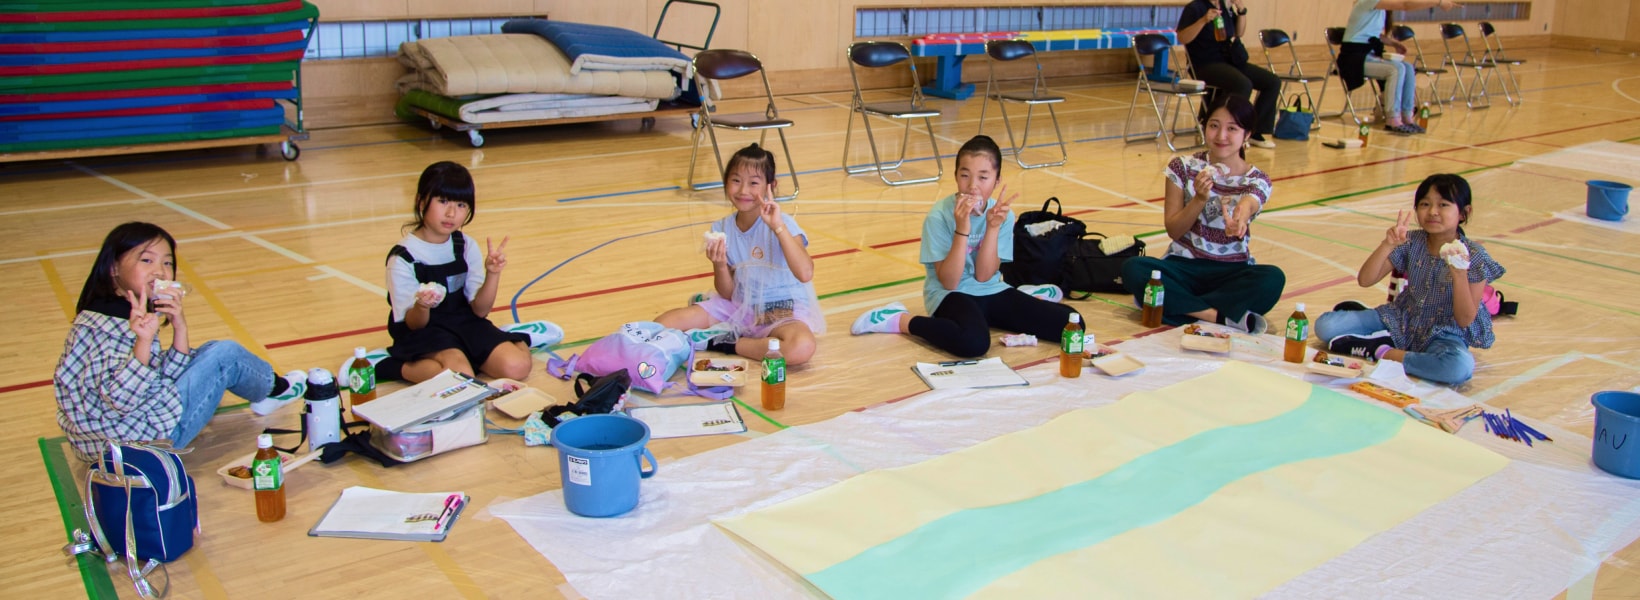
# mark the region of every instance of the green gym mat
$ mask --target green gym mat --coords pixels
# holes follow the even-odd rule
[[[22,33],[84,31],[100,31],[175,28],[223,27],[270,24],[313,19],[319,17],[319,10],[312,4],[304,1],[301,9],[287,12],[258,15],[208,18],[162,19],[67,22],[35,23],[0,23],[0,33]]]
[[[34,142],[10,144],[0,144],[0,153],[12,153],[145,144],[153,144],[182,141],[202,140],[279,134],[282,130],[281,126],[273,126],[172,134],[161,134],[89,139]],[[140,147],[133,151],[143,151]]]
[[[148,83],[158,81],[185,80],[164,85],[195,85],[211,83],[230,83],[290,80],[299,63],[295,61],[287,62],[150,69],[129,71],[0,77],[0,90],[34,93],[123,89],[134,87],[159,87]]]

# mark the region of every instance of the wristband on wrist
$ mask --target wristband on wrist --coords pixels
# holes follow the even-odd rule
[[[954,235],[958,235],[967,237],[971,234],[964,232],[963,232],[954,232]]]

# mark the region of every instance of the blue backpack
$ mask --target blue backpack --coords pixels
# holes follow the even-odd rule
[[[91,537],[76,530],[75,541],[67,549],[70,553],[99,552],[111,563],[124,559],[127,572],[142,597],[163,597],[168,590],[168,575],[157,588],[148,579],[156,568],[164,575],[163,563],[175,560],[192,548],[198,523],[197,488],[178,455],[166,446],[112,442],[103,457],[88,468],[85,507],[87,521],[92,530]]]

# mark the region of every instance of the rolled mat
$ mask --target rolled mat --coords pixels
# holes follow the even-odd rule
[[[10,12],[0,13],[0,23],[47,23],[176,19],[192,19],[259,15],[298,10],[302,0],[281,0],[273,3],[241,5],[173,8],[160,7],[132,9],[130,4],[114,9],[72,10],[44,12]]]
[[[294,42],[304,40],[302,31],[293,30],[283,32],[249,35],[168,38],[139,40],[84,41],[78,42],[0,44],[0,55],[11,54],[49,54],[155,50],[164,49],[188,49],[260,46]]]
[[[124,71],[130,69],[149,69],[202,66],[266,63],[285,61],[299,61],[305,53],[305,48],[288,51],[262,54],[138,60],[56,65],[11,66],[0,67],[0,77],[75,74]]]
[[[135,146],[132,151],[142,151],[140,145],[169,143],[173,142],[232,138],[280,134],[282,130],[280,124],[271,126],[249,127],[221,130],[211,130],[125,135],[74,140],[60,140],[17,143],[0,143],[0,153],[30,152],[130,145]]]
[[[217,65],[156,69],[141,69],[127,71],[15,77],[0,77],[0,89],[18,92],[39,93],[108,90],[130,88],[134,84],[148,86],[160,86],[278,80],[293,81],[298,62],[288,62],[236,65]]]
[[[318,18],[319,10],[311,4],[297,0],[301,4],[299,9],[267,14],[220,17],[172,19],[142,19],[103,21],[84,21],[37,23],[0,23],[0,34],[72,31],[108,31],[168,28],[227,27],[303,21]]]
[[[39,114],[0,116],[0,122],[17,121],[84,119],[107,117],[173,114],[220,111],[240,111],[265,109],[275,106],[275,100],[266,99],[240,100],[178,104],[171,105],[68,113]]]
[[[309,26],[307,20],[293,20],[285,22],[242,26],[204,26],[126,30],[88,31],[70,31],[0,34],[0,44],[72,43],[81,42],[208,37],[254,35],[303,30]]]
[[[228,47],[142,50],[40,54],[0,54],[0,72],[9,67],[35,67],[45,69],[70,65],[75,67],[100,63],[116,65],[153,60],[186,59],[240,56],[260,56],[271,55],[288,56],[288,52],[305,52],[306,41],[301,38],[291,42],[272,45],[238,46]]]
[[[177,104],[241,100],[295,98],[296,90],[285,90],[229,92],[168,96],[161,96],[56,102],[0,105],[0,116],[13,116],[51,114],[153,107]]]
[[[282,108],[243,111],[214,111],[182,114],[33,121],[0,122],[0,136],[19,142],[82,139],[115,135],[161,134],[174,130],[189,131],[228,129],[282,124],[285,116]]]
[[[193,85],[182,85],[114,90],[44,93],[0,94],[0,104],[36,103],[144,97],[223,93],[228,92],[276,91],[293,89],[293,83],[287,79],[264,82],[259,82]]]

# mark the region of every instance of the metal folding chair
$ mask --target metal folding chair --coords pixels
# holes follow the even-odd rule
[[[1133,98],[1123,126],[1123,138],[1126,143],[1149,141],[1162,138],[1170,150],[1176,152],[1205,145],[1205,133],[1199,121],[1194,118],[1199,110],[1194,99],[1206,97],[1207,90],[1188,90],[1180,88],[1175,77],[1170,77],[1176,83],[1165,83],[1155,82],[1150,79],[1150,69],[1146,67],[1145,57],[1154,57],[1171,51],[1172,45],[1166,37],[1158,34],[1141,34],[1133,38],[1132,48],[1139,65],[1138,77]],[[1157,121],[1157,129],[1152,135],[1136,137],[1130,134],[1133,123],[1133,115],[1141,94],[1148,97]],[[1192,128],[1186,131],[1194,133],[1198,140],[1195,144],[1181,148],[1174,143],[1181,131],[1178,127],[1180,113],[1188,106]],[[1169,103],[1173,104],[1172,121],[1171,126],[1165,116]]]
[[[1439,90],[1441,76],[1449,71],[1441,66],[1431,67],[1426,60],[1414,31],[1409,25],[1396,25],[1391,28],[1390,36],[1404,45],[1410,41],[1416,54],[1408,58],[1416,73],[1424,75],[1429,83],[1429,100],[1434,106],[1431,116],[1438,116],[1444,113],[1443,105],[1451,101],[1447,98],[1443,98]]]
[[[715,132],[717,128],[760,132],[759,144],[763,146],[769,130],[774,130],[779,136],[788,165],[788,173],[792,180],[791,194],[776,197],[778,201],[796,198],[799,192],[796,168],[783,130],[792,126],[793,121],[779,117],[766,74],[759,59],[752,54],[743,50],[713,49],[697,53],[692,61],[697,84],[702,92],[702,105],[696,116],[688,179],[690,189],[698,191],[716,186],[710,182],[696,184],[694,178],[702,129],[710,136],[719,174],[723,172],[724,166]],[[754,73],[760,74],[767,103],[764,112],[714,116],[715,104],[710,92],[717,87],[715,82],[743,77]]]
[[[893,186],[933,182],[943,177],[943,167],[936,138],[932,129],[931,119],[942,115],[939,109],[928,106],[921,90],[914,63],[907,48],[901,43],[889,41],[854,42],[847,49],[854,92],[846,135],[843,162],[845,173],[852,174],[875,172],[884,183]],[[908,67],[911,81],[910,100],[869,104],[864,101],[857,68],[877,69],[893,67],[903,63]],[[890,179],[886,173],[897,172],[906,159],[913,119],[920,119],[924,122],[937,171],[933,176],[911,179],[906,178]],[[898,159],[890,164],[883,164],[870,123],[874,116],[904,121],[904,130]],[[860,114],[871,149],[872,165],[852,166],[848,162],[854,114]]]
[[[1289,84],[1300,84],[1303,89],[1303,97],[1309,104],[1311,113],[1315,111],[1315,98],[1311,93],[1309,85],[1312,78],[1305,75],[1289,34],[1279,29],[1267,29],[1259,31],[1259,38],[1269,70],[1280,77],[1282,85],[1278,102],[1278,109],[1285,109],[1289,105],[1287,89]],[[1286,69],[1278,70],[1271,56],[1271,48],[1287,47],[1289,51],[1289,61]],[[1319,121],[1312,124],[1312,129],[1320,129]]]
[[[1450,65],[1459,69],[1473,69],[1475,73],[1470,85],[1466,86],[1461,72],[1454,74],[1457,84],[1453,98],[1460,94],[1465,96],[1467,106],[1472,109],[1490,108],[1489,82],[1496,65],[1475,53],[1470,45],[1463,27],[1457,23],[1443,23],[1440,28],[1444,51],[1443,66]],[[1461,58],[1454,54],[1451,41],[1460,38],[1464,41],[1464,53]],[[1506,98],[1514,104],[1505,85]]]
[[[1524,99],[1518,80],[1513,71],[1513,67],[1527,63],[1525,59],[1510,57],[1505,53],[1501,39],[1493,25],[1487,21],[1481,21],[1479,25],[1482,33],[1484,52],[1482,59],[1503,67],[1507,78],[1501,76],[1498,78],[1502,84],[1506,97],[1514,104],[1519,105]],[[1514,87],[1514,95],[1510,96],[1509,87]]]
[[[986,43],[989,72],[979,127],[982,134],[989,105],[993,100],[998,103],[1009,141],[1009,147],[1003,150],[1013,154],[1016,162],[1021,168],[1028,169],[1064,165],[1069,155],[1052,105],[1064,102],[1064,97],[1050,94],[1045,84],[1040,61],[1037,57],[1035,47],[1029,42],[1021,40],[991,40]],[[1027,163],[1023,161],[1023,151],[1027,148],[1034,108],[1040,105],[1046,107],[1054,127],[1057,143],[1061,151],[1061,157],[1058,161]],[[1030,91],[1004,92],[996,80],[996,63],[1018,60],[1029,56],[1035,64],[1035,73]],[[1027,111],[1021,136],[1017,143],[1005,107],[1011,102],[1026,105]]]
[[[1345,27],[1331,27],[1326,29],[1325,34],[1330,60],[1326,79],[1323,80],[1319,103],[1324,101],[1330,81],[1336,79],[1343,90],[1344,107],[1340,112],[1323,115],[1317,108],[1317,118],[1339,117],[1341,122],[1343,115],[1348,114],[1357,126],[1365,122],[1358,114],[1352,99],[1352,91],[1342,77],[1339,67],[1339,54],[1344,39]],[[1374,94],[1374,106],[1381,105],[1381,99],[1374,79],[1368,77],[1364,87],[1369,87]]]

